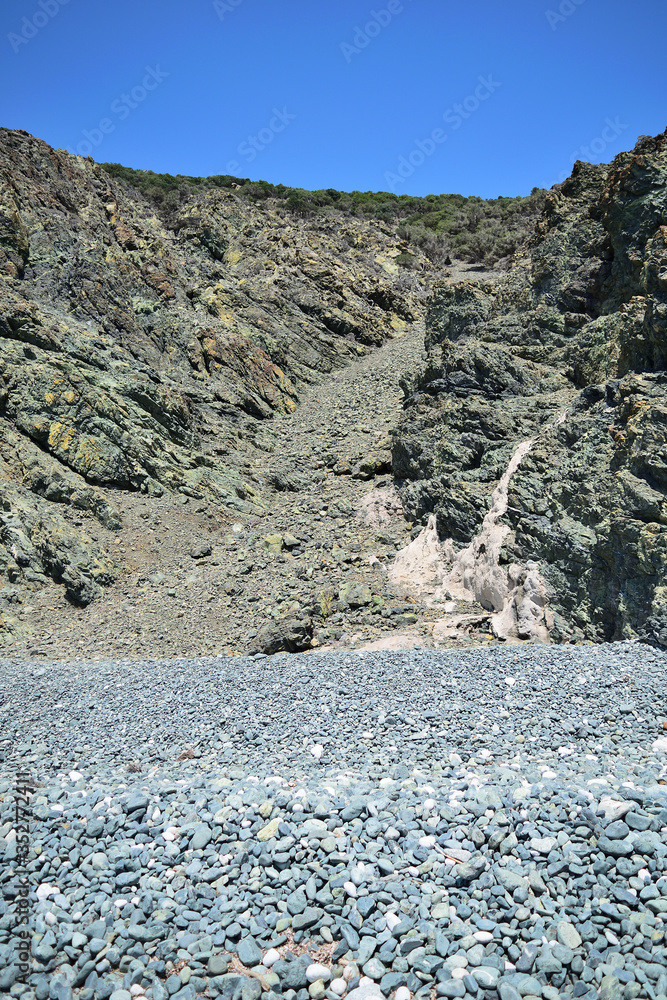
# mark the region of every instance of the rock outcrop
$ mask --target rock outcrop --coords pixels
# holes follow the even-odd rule
[[[404,248],[400,239],[374,220],[325,216],[303,220],[253,205],[227,190],[203,190],[186,202],[167,224],[145,198],[93,162],[53,148],[25,133],[0,129],[0,580],[36,588],[49,579],[62,583],[73,602],[88,603],[122,568],[117,559],[94,541],[80,520],[82,511],[117,531],[122,525],[121,492],[180,493],[224,510],[250,514],[262,512],[266,502],[245,474],[244,463],[265,418],[295,409],[302,388],[408,328],[423,309],[423,281],[434,269],[426,257],[415,250],[421,273],[404,271],[395,261]]]
[[[497,558],[503,579],[523,585],[526,568],[539,573],[548,594],[550,635],[554,640],[606,640],[638,637],[667,646],[667,370],[667,132],[655,138],[643,137],[632,152],[621,154],[608,167],[577,163],[570,178],[549,193],[544,216],[532,241],[497,280],[440,285],[432,295],[427,318],[427,359],[416,377],[405,380],[404,416],[393,437],[392,466],[408,514],[424,523],[434,513],[440,541],[452,541],[450,562],[478,536],[504,473],[521,442],[532,442],[507,483],[507,506],[499,522],[506,530]],[[504,609],[509,592],[481,593],[474,594],[496,613]]]
[[[455,643],[459,626],[481,637],[591,641],[638,637],[667,647],[667,135],[644,139],[608,166],[577,163],[570,179],[550,192],[535,234],[506,270],[442,269],[406,237],[403,226],[328,205],[320,212],[291,210],[289,198],[254,201],[240,186],[190,183],[167,207],[131,186],[130,175],[53,149],[23,132],[0,131],[0,643],[29,648],[30,622],[79,646],[89,631],[115,637],[118,608],[135,623],[122,648],[172,650],[192,634],[206,635],[206,648],[301,649],[318,643],[388,639],[382,632],[403,624]],[[424,359],[416,374],[424,313],[427,320]],[[390,438],[400,399],[399,372],[405,397],[403,415]]]

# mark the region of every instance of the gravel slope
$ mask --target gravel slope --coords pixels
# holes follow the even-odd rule
[[[667,734],[666,655],[628,642],[609,646],[493,648],[444,653],[430,650],[79,664],[3,663],[0,843],[0,991],[30,1000],[145,996],[189,1000],[202,993],[231,1000],[331,1000],[359,989],[401,997],[545,997],[651,998],[667,996]],[[18,883],[13,781],[19,767],[30,770],[38,786],[32,800],[32,972],[22,983],[16,965]]]
[[[310,645],[349,648],[406,633],[423,645],[460,646],[488,635],[488,616],[478,604],[458,603],[457,612],[473,612],[472,622],[445,640],[432,637],[433,622],[443,614],[407,600],[387,583],[387,568],[397,551],[409,542],[412,523],[406,520],[390,474],[389,430],[395,425],[402,407],[401,377],[416,368],[423,350],[423,326],[416,323],[410,331],[304,389],[295,412],[256,422],[254,437],[245,441],[246,476],[262,494],[264,506],[256,516],[241,512],[223,515],[212,506],[175,493],[153,498],[142,494],[122,494],[123,532],[96,527],[93,533],[125,560],[128,570],[84,608],[44,587],[20,604],[16,592],[0,593],[0,647],[4,595],[17,632],[4,655],[86,660],[94,658],[200,656],[222,653],[308,649]],[[369,503],[381,517],[365,517]]]

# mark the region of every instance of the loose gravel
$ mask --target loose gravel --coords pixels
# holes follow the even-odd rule
[[[444,653],[430,650],[76,664],[4,662],[0,754],[0,992],[26,1000],[191,999],[201,994],[231,1000],[363,1000],[374,995],[433,998],[599,997],[610,1000],[667,998],[667,800],[667,655],[635,643],[592,647],[509,647]],[[31,801],[32,969],[27,977],[17,967],[19,891],[14,776],[20,768],[30,771],[37,787]]]

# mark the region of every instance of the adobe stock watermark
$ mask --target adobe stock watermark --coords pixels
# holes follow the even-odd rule
[[[218,17],[222,22],[228,13],[231,13],[242,4],[245,0],[213,0],[212,6]]]
[[[7,36],[10,45],[15,53],[19,52],[22,46],[28,44],[59,12],[62,7],[68,4],[71,0],[38,0],[37,9],[30,17],[24,16],[21,22],[20,32],[10,32]]]
[[[353,55],[359,55],[371,43],[372,39],[378,36],[391,23],[394,18],[405,10],[404,4],[399,0],[389,0],[385,8],[370,11],[369,21],[365,23],[363,27],[355,26],[355,33],[351,42],[340,42],[340,49],[348,64],[352,61]]]
[[[589,141],[588,145],[583,145],[570,154],[570,169],[562,171],[556,183],[561,183],[570,175],[572,166],[578,159],[587,162],[592,162],[603,155],[610,145],[614,143],[623,132],[630,127],[621,121],[618,116],[613,119],[605,118],[605,126],[602,130],[600,135]]]
[[[261,152],[274,141],[277,135],[285,130],[291,122],[295,120],[297,116],[288,112],[286,107],[281,109],[273,107],[273,116],[267,126],[259,130],[257,134],[248,136],[237,148],[237,153],[244,158],[246,163],[252,163]],[[237,160],[232,160],[227,163],[227,172],[233,174],[240,168],[241,164]]]
[[[115,131],[117,124],[114,118],[119,121],[125,120],[170,74],[162,70],[158,66],[153,67],[149,66],[145,67],[146,72],[140,84],[134,87],[127,93],[123,93],[110,104],[110,113],[115,118],[104,116],[98,123],[96,127],[82,130],[83,139],[73,148],[68,147],[68,152],[84,157],[92,155],[93,151],[99,147],[106,136]]]
[[[32,818],[31,797],[35,791],[33,780],[29,772],[21,770],[15,775],[14,786],[14,799],[15,865],[16,895],[15,924],[12,935],[15,939],[17,979],[26,983],[31,970],[31,947],[32,933],[30,928],[31,908],[31,881],[28,868],[32,846],[30,829]]]
[[[566,22],[568,18],[572,16],[587,0],[562,0],[557,10],[549,9],[544,12],[552,31],[555,31],[560,24]]]
[[[414,174],[416,169],[422,166],[428,157],[432,156],[441,145],[448,141],[449,133],[444,129],[438,126],[425,139],[415,140],[414,149],[407,155],[399,158],[396,172],[385,172],[384,177],[391,190]],[[460,103],[455,104],[443,114],[443,119],[451,132],[457,131],[501,85],[492,75],[478,77],[478,87]]]

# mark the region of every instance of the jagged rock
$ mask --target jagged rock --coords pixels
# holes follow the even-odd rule
[[[212,554],[212,547],[209,543],[204,543],[191,550],[190,554],[193,559],[200,559],[208,557]]]
[[[346,582],[339,587],[338,597],[339,601],[348,606],[355,608],[359,608],[372,604],[372,593],[370,587],[366,584],[355,582]]]
[[[664,276],[667,263],[667,133],[655,138],[643,138],[632,152],[620,154],[609,167],[576,163],[571,178],[548,193],[544,217],[532,242],[499,280],[440,285],[432,295],[427,320],[427,359],[417,377],[405,383],[405,415],[393,439],[393,473],[402,480],[401,497],[409,514],[418,521],[435,511],[440,539],[452,539],[452,553],[477,538],[500,480],[520,442],[532,442],[509,481],[506,510],[499,521],[506,529],[497,565],[523,586],[520,570],[534,562],[548,592],[552,638],[614,639],[639,637],[663,646],[667,644],[667,466],[664,458],[667,403],[667,287]]]
[[[365,456],[357,465],[352,473],[355,478],[368,479],[391,471],[391,463],[392,459],[391,452],[387,451],[372,452]]]
[[[264,537],[262,541],[263,548],[269,553],[278,554],[282,551],[284,542],[283,536],[279,534],[271,534]]]
[[[279,470],[268,472],[267,479],[270,485],[278,492],[298,492],[305,488],[306,480],[304,476],[297,473],[290,473]]]
[[[250,653],[260,652],[270,655],[281,651],[296,652],[310,648],[312,636],[312,621],[308,618],[303,619],[288,619],[266,624],[248,644]]]

